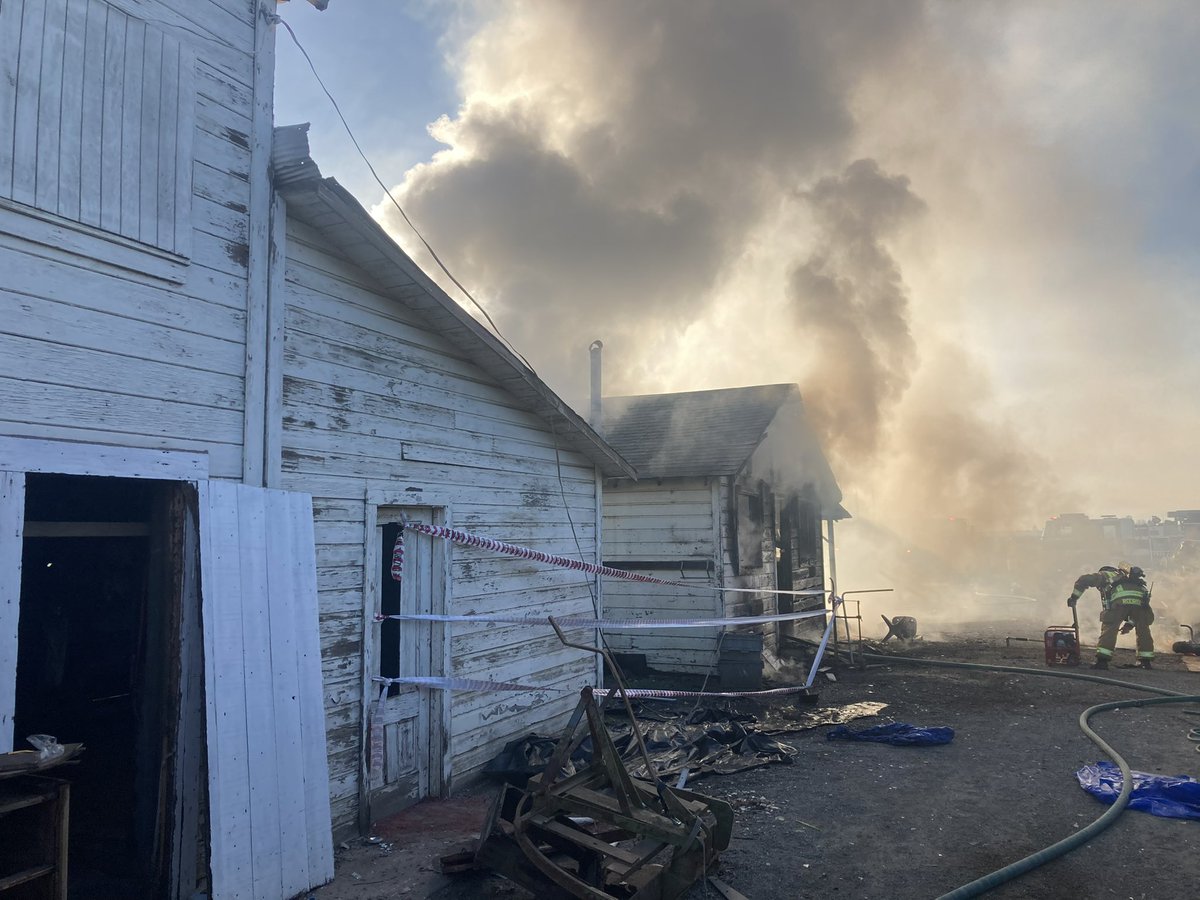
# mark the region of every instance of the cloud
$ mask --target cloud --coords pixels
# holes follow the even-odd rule
[[[842,161],[856,128],[847,90],[860,66],[889,55],[912,25],[919,3],[896,3],[869,15],[866,3],[839,11],[824,3],[763,2],[750,5],[677,0],[658,3],[515,3],[485,7],[493,12],[455,53],[464,101],[456,115],[437,122],[432,131],[448,149],[410,171],[401,187],[404,204],[435,246],[448,248],[456,271],[484,295],[517,346],[538,346],[538,371],[570,395],[585,370],[578,353],[595,337],[603,337],[617,367],[636,369],[682,329],[711,315],[722,282],[738,266],[750,234],[807,180]],[[404,239],[394,214],[381,205],[377,212]]]
[[[1143,514],[1200,503],[1188,493],[1200,408],[1194,389],[1200,365],[1189,346],[1200,267],[1161,235],[1196,209],[1195,122],[1181,122],[1178,84],[1197,84],[1197,19],[1183,3],[1082,2],[987,4],[675,0],[619,2],[502,2],[479,4],[448,48],[462,101],[430,131],[446,148],[406,174],[398,195],[427,237],[553,387],[583,409],[589,342],[603,338],[611,394],[800,381],[854,513],[909,529],[924,514],[971,516],[994,527],[1036,523],[1073,497],[1086,509]],[[375,212],[419,256],[407,231],[382,204]]]

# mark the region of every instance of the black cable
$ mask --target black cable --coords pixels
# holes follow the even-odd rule
[[[471,293],[450,271],[399,203],[379,175],[363,150],[337,102],[321,78],[311,58],[288,23],[281,17],[275,15],[274,20],[283,25],[306,61],[317,82],[333,107],[357,152],[363,160],[374,179],[444,273],[483,316],[496,335],[528,368],[536,376],[536,372],[528,361],[503,334],[486,310]]]
[[[377,172],[362,148],[336,100],[320,76],[312,59],[289,24],[281,17],[275,15],[274,20],[284,27],[307,63],[314,77],[335,111],[352,143],[376,182],[384,192],[445,274],[479,310],[500,340],[522,361],[533,375],[537,376],[536,370],[503,334],[486,310],[449,270],[409,217]],[[557,434],[552,422],[551,431],[554,442],[556,464],[560,493],[580,558],[583,558],[582,550],[570,512],[563,481]],[[593,607],[599,617],[597,601],[589,580],[588,585]]]
[[[336,100],[321,78],[312,59],[289,24],[281,17],[275,15],[274,20],[284,27],[307,63],[314,77],[332,106],[357,152],[363,160],[375,181],[383,191],[444,273],[474,305],[484,317],[496,335],[526,366],[535,377],[540,377],[532,365],[503,334],[486,310],[463,284],[452,274],[432,247],[412,221],[377,172],[362,148]],[[584,559],[581,543],[570,511],[563,478],[559,444],[555,425],[551,421],[550,426],[554,446],[557,477],[561,499],[580,559]],[[599,604],[592,584],[589,579],[586,583],[596,619],[600,618]],[[602,630],[597,629],[602,645],[608,650],[608,645]]]

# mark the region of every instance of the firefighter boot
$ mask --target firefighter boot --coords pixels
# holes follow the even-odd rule
[[[1089,667],[1092,669],[1097,670],[1107,670],[1109,667],[1107,657],[1097,657],[1093,664]]]
[[[1138,661],[1138,666],[1143,669],[1149,670],[1153,669],[1153,667],[1150,659],[1144,658]]]

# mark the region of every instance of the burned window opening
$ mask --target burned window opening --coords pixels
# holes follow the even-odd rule
[[[383,616],[399,615],[402,611],[401,582],[394,580],[391,575],[392,551],[403,527],[397,523],[382,524],[381,570],[380,611]],[[400,676],[401,631],[402,622],[394,619],[386,619],[380,623],[378,675],[383,678],[395,678]],[[388,686],[388,696],[396,696],[400,690],[400,685],[393,684]]]
[[[737,492],[737,512],[735,528],[738,554],[739,572],[758,571],[764,567],[764,503],[761,489],[753,494],[740,488]]]

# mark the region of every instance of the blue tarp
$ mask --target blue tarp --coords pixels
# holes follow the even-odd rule
[[[944,726],[925,727],[904,723],[894,723],[874,726],[858,731],[853,730],[847,726],[839,725],[826,734],[828,740],[866,741],[896,745],[912,745],[916,746],[946,744],[952,741],[955,732],[952,728]]]
[[[1200,819],[1200,782],[1189,776],[1165,776],[1133,771],[1133,790],[1128,808],[1162,817],[1192,819]],[[1121,791],[1122,779],[1119,767],[1111,762],[1103,761],[1080,768],[1076,774],[1081,787],[1105,804],[1113,804]]]

